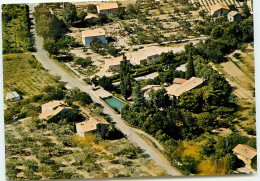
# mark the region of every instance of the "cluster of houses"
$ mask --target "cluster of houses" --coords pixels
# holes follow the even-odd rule
[[[98,117],[89,117],[89,119],[82,122],[76,123],[76,134],[84,139],[91,133],[98,134],[103,138],[110,124],[104,118]],[[41,106],[42,112],[39,116],[40,119],[50,120],[53,117],[66,112],[72,110],[72,108],[66,106],[64,102],[65,101],[56,100],[46,103]],[[177,96],[184,92],[192,89],[199,86],[203,83],[203,79],[195,77],[190,78],[192,79],[187,80],[185,79],[175,78],[171,87],[176,87],[169,90],[171,90],[170,94]],[[233,153],[241,160],[245,163],[245,168],[252,169],[251,165],[253,160],[257,155],[257,150],[245,144],[239,144],[232,149]],[[149,85],[141,89],[144,93],[152,89],[157,90],[162,87],[158,85]]]
[[[240,22],[241,18],[241,13],[237,11],[230,11],[230,8],[226,5],[218,3],[210,7],[211,12],[209,13],[212,15],[216,15],[214,16],[219,17],[225,14],[227,14],[228,21],[231,22]]]
[[[109,124],[104,118],[96,117],[91,117],[87,120],[82,122],[76,123],[76,127],[77,135],[78,135],[83,138],[85,138],[87,134],[92,133],[98,134],[102,137],[104,137],[105,134],[107,129],[108,129]],[[47,103],[41,105],[41,112],[39,116],[40,119],[50,120],[54,117],[72,110],[72,108],[65,105],[65,102],[60,100],[54,100]]]

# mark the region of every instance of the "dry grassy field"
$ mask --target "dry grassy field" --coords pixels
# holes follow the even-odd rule
[[[46,86],[47,85],[53,85],[57,84],[57,77],[54,76],[45,71],[35,58],[33,56],[31,53],[24,53],[20,54],[11,54],[3,55],[3,63],[4,85],[4,93],[10,92],[15,90],[21,93],[25,96],[30,96],[38,94],[42,92],[42,88]]]

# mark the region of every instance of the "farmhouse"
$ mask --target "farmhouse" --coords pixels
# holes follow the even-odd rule
[[[170,86],[166,88],[167,92],[167,93],[171,98],[175,96],[178,100],[178,98],[181,94],[185,92],[193,89],[197,87],[203,83],[204,81],[204,79],[202,78],[193,77],[188,80],[184,79],[174,79],[174,83]]]
[[[170,51],[170,49],[169,48],[151,47],[147,47],[134,53],[130,53],[126,54],[127,58],[129,59],[131,64],[136,65],[152,64],[158,60],[159,60],[160,54],[164,52],[165,53]]]
[[[98,134],[102,137],[104,137],[105,134],[109,124],[104,118],[96,117],[90,117],[88,121],[80,122],[81,123],[76,123],[76,127],[77,135],[78,135],[83,138],[85,138],[87,135],[87,133],[94,133]]]
[[[228,21],[231,22],[235,22],[239,23],[241,20],[241,14],[239,12],[235,11],[230,11],[228,14]]]
[[[82,41],[85,46],[89,46],[91,42],[92,42],[94,38],[96,38],[102,41],[103,44],[107,44],[108,43],[105,36],[105,30],[101,28],[97,28],[99,29],[90,30],[82,31]]]
[[[251,164],[252,160],[257,154],[257,150],[245,144],[238,144],[237,146],[233,148],[233,150],[234,154],[246,164],[246,168],[247,167],[251,168]]]
[[[7,93],[6,97],[6,101],[17,101],[21,99],[21,97],[18,93],[14,91],[15,92],[11,92]]]
[[[69,111],[73,109],[72,108],[65,106],[64,101],[57,100],[53,100],[53,101],[46,103],[42,105],[41,106],[42,112],[39,116],[40,119],[44,119],[48,120],[57,115],[61,113],[64,113]]]
[[[224,5],[219,3],[217,4],[216,4],[210,7],[211,13],[211,15],[216,15],[214,16],[218,17],[224,14],[229,12],[230,10],[230,8],[226,5]]]
[[[95,6],[97,7],[97,12],[101,14],[107,14],[116,12],[118,9],[118,4],[116,3],[106,3],[104,4],[99,5]]]
[[[111,71],[116,70],[116,71],[120,70],[120,62],[124,60],[123,59],[120,55],[120,57],[117,57],[111,60],[105,60],[105,70],[107,71]],[[128,65],[130,65],[130,61],[128,60],[126,60]]]

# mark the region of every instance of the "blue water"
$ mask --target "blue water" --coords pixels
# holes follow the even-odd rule
[[[125,103],[118,99],[114,97],[109,97],[111,98],[104,99],[104,100],[109,106],[115,110],[115,108],[120,111],[122,111],[120,110],[124,107]]]

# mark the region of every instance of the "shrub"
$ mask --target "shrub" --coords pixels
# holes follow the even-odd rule
[[[252,135],[256,136],[254,135],[256,135],[256,130],[253,128],[249,127],[245,127],[244,130],[247,134]]]
[[[236,59],[240,59],[241,57],[240,58],[241,54],[239,53],[234,53],[234,55],[233,55]]]

